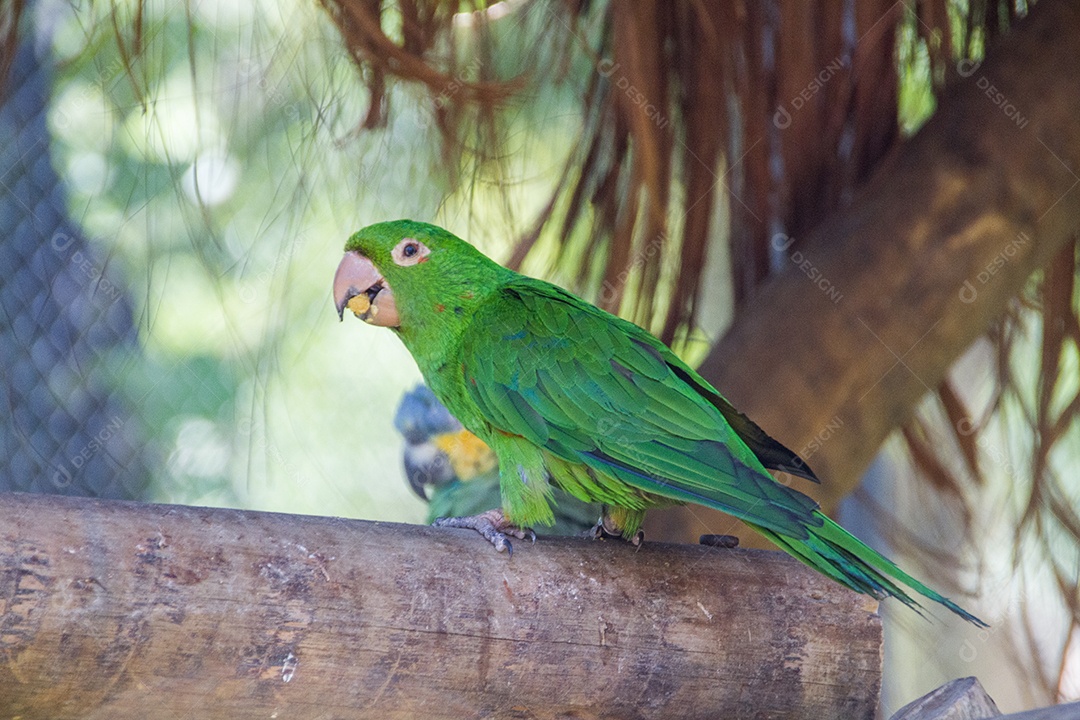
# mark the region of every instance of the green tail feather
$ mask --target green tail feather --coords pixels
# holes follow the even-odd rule
[[[785,537],[767,529],[755,526],[755,528],[784,550],[809,566],[855,591],[871,595],[880,600],[886,597],[894,597],[921,614],[919,603],[905,592],[896,581],[927,598],[939,603],[964,619],[980,627],[989,627],[986,623],[901,570],[896,564],[859,540],[819,511],[814,513],[824,521],[822,527],[809,527],[809,538],[802,540]]]

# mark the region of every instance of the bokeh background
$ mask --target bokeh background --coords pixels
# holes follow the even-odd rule
[[[428,514],[402,475],[402,439],[391,422],[402,395],[421,379],[411,359],[392,334],[335,317],[329,285],[347,235],[370,222],[406,217],[438,223],[496,258],[561,284],[662,333],[688,362],[698,363],[767,278],[785,269],[788,253],[775,237],[801,237],[831,210],[844,207],[874,164],[925,124],[944,89],[1029,10],[1025,3],[930,2],[882,4],[873,23],[848,4],[819,8],[802,19],[831,29],[838,53],[807,58],[783,50],[796,9],[773,2],[740,17],[744,60],[775,80],[788,66],[811,67],[817,86],[800,85],[825,116],[850,114],[833,141],[836,167],[826,165],[815,211],[797,212],[791,151],[779,139],[794,96],[765,108],[764,177],[731,172],[755,147],[746,117],[757,90],[717,67],[714,120],[699,119],[687,71],[661,87],[662,73],[626,47],[676,46],[688,26],[708,27],[691,9],[651,34],[620,20],[616,4],[505,1],[491,4],[201,0],[42,1],[5,5],[0,124],[0,351],[4,372],[0,473],[3,489],[417,522]],[[1065,331],[1052,368],[1045,361],[1046,274],[1037,272],[1006,313],[950,370],[951,396],[933,392],[887,442],[859,487],[838,510],[845,524],[939,584],[994,626],[986,632],[885,610],[889,627],[884,715],[953,677],[976,674],[1004,710],[1080,698],[1080,646],[1076,634],[1080,453],[1075,422],[1080,356]],[[855,86],[864,28],[875,29],[878,95],[828,113],[837,86]],[[719,175],[703,221],[685,207],[696,180],[686,158],[707,156]],[[1032,419],[1048,374],[1060,428],[1051,439]],[[1070,329],[1075,323],[1074,254],[1058,256],[1070,288],[1054,311]],[[753,203],[756,195],[766,210],[752,224],[731,199]],[[626,103],[653,122],[648,132],[638,129]],[[685,257],[696,257],[694,282],[679,270]],[[720,142],[701,148],[702,122]],[[819,441],[852,429],[826,426]],[[957,433],[956,417],[975,418]],[[950,397],[968,409],[956,416]]]

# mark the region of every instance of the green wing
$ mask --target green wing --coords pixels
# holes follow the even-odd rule
[[[790,465],[813,477],[806,465],[796,466],[797,457],[736,411],[703,380],[646,331],[602,311],[547,283],[523,278],[507,286],[479,312],[462,339],[462,359],[467,392],[494,429],[523,437],[567,462],[584,464],[598,476],[611,478],[639,490],[676,501],[704,504],[791,538],[806,539],[809,527],[823,524],[813,500],[776,482],[765,470],[762,460],[732,426],[741,424],[751,443],[767,449],[764,461]]]
[[[651,335],[548,284],[525,278],[510,284],[478,313],[463,337],[461,358],[467,394],[495,431],[520,436],[575,467],[586,467],[591,481],[614,483],[674,500],[694,502],[725,511],[749,523],[801,561],[854,590],[880,598],[891,595],[918,609],[918,604],[899,585],[904,585],[984,628],[985,623],[915,579],[822,514],[812,499],[775,481],[764,468],[780,468],[816,480],[800,459],[731,407],[715,390]],[[615,492],[610,494],[624,501],[631,495]]]

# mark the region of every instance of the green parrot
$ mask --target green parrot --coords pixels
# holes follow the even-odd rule
[[[646,330],[595,307],[559,287],[502,267],[453,234],[431,224],[403,220],[367,226],[350,237],[333,282],[333,297],[340,318],[346,308],[369,324],[390,328],[411,352],[432,392],[465,427],[485,442],[499,459],[501,506],[472,517],[439,519],[435,525],[474,528],[501,550],[513,551],[508,537],[536,539],[529,526],[552,524],[552,485],[581,500],[602,505],[596,536],[620,536],[638,545],[641,539],[640,527],[647,509],[687,503],[699,504],[734,515],[804,563],[845,586],[880,599],[892,596],[918,611],[920,606],[901,586],[911,589],[981,627],[985,623],[911,576],[828,518],[811,498],[776,481],[767,469],[779,470],[818,482],[808,465],[739,412],[705,380]]]

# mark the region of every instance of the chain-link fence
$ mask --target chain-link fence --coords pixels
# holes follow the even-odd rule
[[[120,391],[118,380],[126,359],[139,352],[130,301],[123,286],[113,280],[107,257],[98,256],[68,216],[65,188],[54,170],[46,119],[50,93],[51,71],[48,51],[35,48],[32,36],[25,32],[0,98],[0,365],[3,370],[0,397],[0,489],[117,498],[139,498],[148,480],[143,455],[141,423]]]

